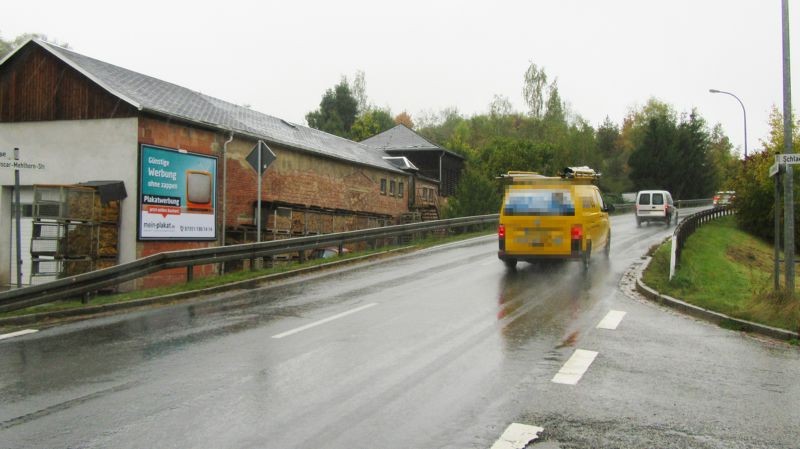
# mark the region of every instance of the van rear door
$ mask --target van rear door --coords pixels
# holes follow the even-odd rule
[[[664,209],[665,201],[664,194],[660,192],[645,192],[639,194],[639,198],[637,204],[637,212],[639,216],[664,216]]]
[[[575,201],[569,187],[538,188],[518,188],[510,189],[506,196],[501,215],[501,222],[505,227],[505,250],[507,255],[530,256],[562,256],[571,254],[571,228],[575,215]]]

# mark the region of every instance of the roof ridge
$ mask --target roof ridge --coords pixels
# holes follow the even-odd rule
[[[367,145],[301,124],[295,124],[274,116],[249,108],[164,80],[97,59],[48,42],[32,39],[38,45],[113,95],[129,103],[141,111],[147,111],[176,118],[226,131],[238,132],[251,138],[261,139],[277,144],[326,156],[392,171],[399,171],[393,165],[385,161]]]

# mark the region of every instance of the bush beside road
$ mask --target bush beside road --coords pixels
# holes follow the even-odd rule
[[[796,332],[800,326],[800,301],[796,290],[794,298],[787,298],[773,291],[773,246],[738,229],[734,217],[724,217],[705,224],[689,237],[683,251],[680,265],[673,280],[669,282],[669,268],[671,244],[669,240],[652,251],[652,261],[643,276],[643,282],[659,292],[705,309],[714,311],[736,318]]]

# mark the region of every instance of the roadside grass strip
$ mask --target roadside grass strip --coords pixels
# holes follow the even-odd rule
[[[598,330],[599,329],[615,330],[618,326],[626,314],[627,313],[623,311],[619,311],[611,310],[600,322],[597,326]]]
[[[377,305],[377,303],[370,303],[360,307],[344,312],[332,316],[321,320],[316,321],[300,327],[278,334],[272,336],[272,338],[278,339],[286,337],[309,329],[347,316]]]
[[[552,382],[561,384],[576,385],[593,362],[598,354],[598,352],[579,349],[576,349],[570,359],[565,363],[557,374],[553,377]]]
[[[517,423],[511,423],[506,429],[499,439],[492,445],[490,449],[521,449],[526,447],[528,443],[538,438],[538,434],[544,430],[542,427],[528,425]]]
[[[0,334],[0,340],[11,338],[24,335],[34,333],[39,331],[35,329],[24,329],[26,330],[22,330],[10,333],[4,334]]]

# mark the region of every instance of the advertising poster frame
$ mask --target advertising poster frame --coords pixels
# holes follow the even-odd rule
[[[147,144],[140,144],[139,149],[137,211],[137,240],[142,241],[217,241],[217,156],[195,153]]]

